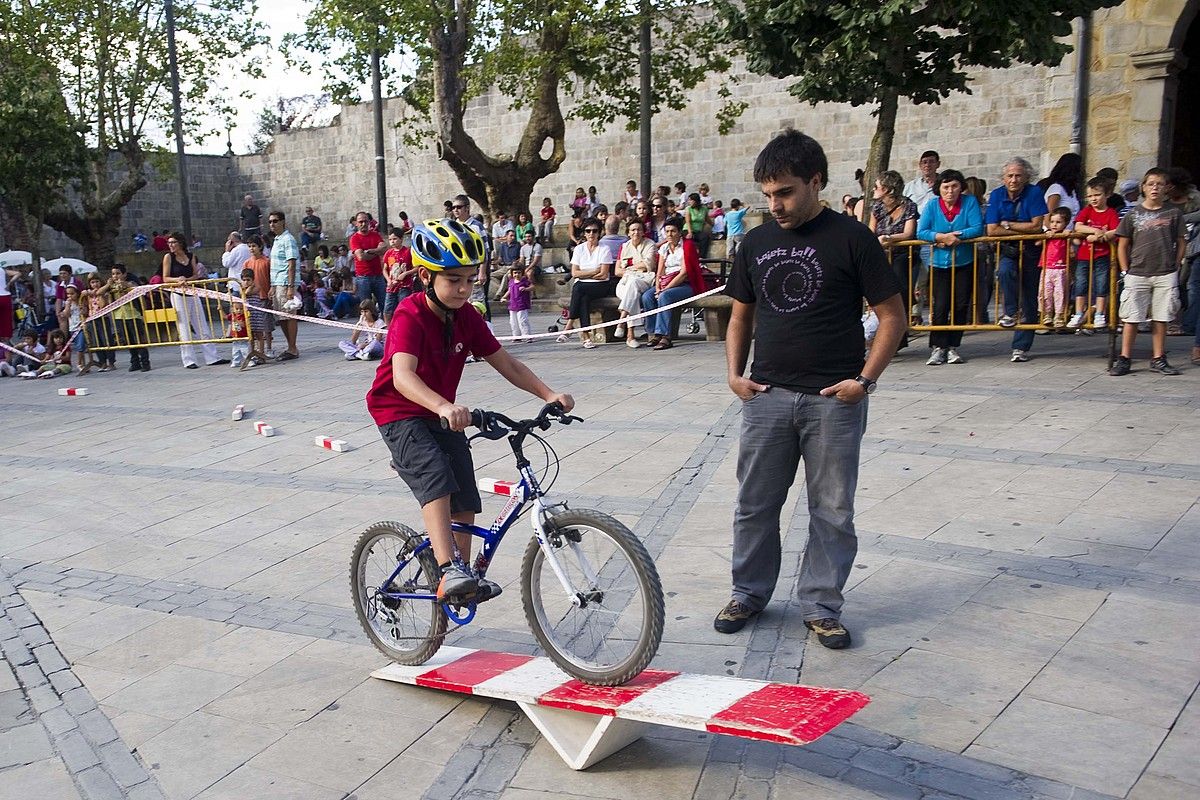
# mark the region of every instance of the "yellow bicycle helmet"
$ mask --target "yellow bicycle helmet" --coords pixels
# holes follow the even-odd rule
[[[432,272],[438,272],[448,269],[476,266],[483,262],[485,253],[483,239],[476,230],[453,219],[428,220],[414,227],[412,234],[412,246],[411,250],[414,266],[424,267]]]

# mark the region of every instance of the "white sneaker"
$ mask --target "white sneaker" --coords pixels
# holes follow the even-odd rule
[[[1078,328],[1083,324],[1084,316],[1082,313],[1076,312],[1067,323],[1067,328],[1074,329]]]
[[[1010,361],[1013,363],[1024,363],[1030,361],[1025,350],[1017,349],[1013,349]]]
[[[12,377],[16,375],[16,371],[14,367],[7,362],[0,362],[0,375],[7,377]]]
[[[926,363],[930,366],[935,366],[945,364],[947,360],[946,350],[944,348],[936,347],[932,349],[931,354]]]
[[[266,350],[265,355],[267,359],[272,360],[277,357],[276,352],[273,347]]]
[[[950,348],[947,353],[946,364],[961,364],[966,363],[964,358],[960,355],[956,349]]]
[[[1001,316],[998,322],[999,325],[1004,328],[1010,328],[1016,326],[1016,320],[1010,315],[1004,314],[1006,315]]]
[[[1107,318],[1105,314],[1101,313],[1095,313],[1093,320],[1093,326],[1096,328],[1107,328]]]

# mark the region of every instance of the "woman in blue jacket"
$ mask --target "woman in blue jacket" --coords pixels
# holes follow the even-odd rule
[[[966,180],[958,170],[945,170],[939,174],[934,186],[935,197],[927,202],[919,217],[917,238],[933,244],[931,263],[931,321],[934,326],[952,324],[964,325],[970,322],[970,307],[974,282],[975,246],[963,241],[981,236],[984,231],[982,213],[976,197],[964,193]],[[927,365],[956,364],[966,363],[958,352],[963,335],[961,331],[931,331],[929,339],[931,353]]]

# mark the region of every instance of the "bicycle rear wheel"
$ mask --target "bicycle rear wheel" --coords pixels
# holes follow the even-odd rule
[[[561,668],[584,683],[609,686],[623,684],[642,672],[656,653],[663,631],[664,604],[659,576],[644,546],[622,523],[607,515],[591,510],[571,510],[555,516],[547,527],[546,539],[573,590],[568,597],[536,539],[531,539],[524,556],[521,573],[523,606],[529,626],[548,656]]]
[[[410,600],[390,598],[383,594],[385,583],[403,558],[412,558],[391,582],[388,591],[435,594],[440,574],[436,562],[429,548],[414,557],[413,552],[425,538],[403,524],[391,521],[374,523],[363,532],[355,545],[350,565],[350,584],[356,616],[373,644],[390,659],[400,664],[419,665],[432,657],[444,641],[447,621],[441,606],[432,600]]]

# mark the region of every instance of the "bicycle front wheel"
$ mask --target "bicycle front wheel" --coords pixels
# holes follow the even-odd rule
[[[566,591],[536,538],[530,541],[524,556],[521,575],[523,608],[530,628],[549,657],[563,670],[584,683],[608,686],[623,684],[639,674],[651,661],[662,638],[664,604],[659,576],[642,543],[620,521],[596,511],[571,510],[552,517],[546,531],[547,543],[572,590]]]
[[[429,548],[414,556],[413,552],[425,539],[408,527],[395,522],[378,522],[367,528],[356,542],[350,565],[350,581],[354,607],[358,620],[374,645],[391,660],[404,665],[419,665],[431,658],[444,641],[447,621],[441,606],[433,600],[393,598],[389,593],[435,594],[440,572]],[[399,563],[405,559],[410,559],[403,569],[393,577]]]

